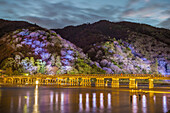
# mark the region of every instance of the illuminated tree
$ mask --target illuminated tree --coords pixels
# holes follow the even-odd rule
[[[10,68],[14,67],[15,60],[12,58],[8,58],[4,60],[3,61],[0,66],[1,68],[5,70],[7,68],[12,67]]]
[[[40,70],[41,71],[39,72],[44,74],[46,70],[45,69],[46,62],[44,60],[41,64]]]
[[[16,69],[13,73],[13,75],[18,75],[19,73]]]
[[[55,64],[55,58],[53,54],[51,57],[51,65],[54,66]]]
[[[154,74],[158,74],[158,60],[157,59],[154,61],[156,62],[151,65],[152,73]]]
[[[15,61],[18,63],[20,63],[20,59],[21,59],[20,55],[16,55],[15,57]]]
[[[61,67],[61,63],[60,56],[57,56],[55,65],[58,67]]]
[[[30,61],[33,67],[34,65],[35,67],[35,61],[33,56],[32,58],[31,56]]]
[[[37,59],[35,63],[37,67],[37,73],[41,73],[40,72],[42,61],[41,59]]]
[[[6,74],[10,76],[13,74],[12,68],[10,67],[8,68],[6,68]]]

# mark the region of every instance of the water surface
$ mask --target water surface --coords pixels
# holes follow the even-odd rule
[[[82,113],[80,112],[89,113],[95,112],[102,113],[138,113],[166,113],[169,109],[170,111],[170,93],[167,91],[162,92],[158,91],[151,91],[147,93],[141,92],[136,92],[128,89],[122,90],[124,89],[101,88],[62,88],[40,87],[36,86],[38,87],[18,87],[6,87],[0,88],[0,113],[61,113]]]

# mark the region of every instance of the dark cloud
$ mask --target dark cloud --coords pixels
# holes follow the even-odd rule
[[[168,18],[168,19],[164,21],[157,25],[168,29],[170,29],[170,18]]]

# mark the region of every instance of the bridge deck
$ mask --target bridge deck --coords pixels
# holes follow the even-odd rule
[[[170,75],[161,75],[145,74],[62,74],[58,75],[37,75],[21,76],[14,76],[2,77],[5,78],[23,78],[21,79],[26,78],[45,78],[43,79],[48,78],[112,78],[127,79],[131,78],[136,79],[155,79],[166,80],[170,80]]]

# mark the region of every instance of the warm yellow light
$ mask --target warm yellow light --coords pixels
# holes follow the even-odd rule
[[[36,80],[36,84],[40,83],[38,82],[40,81]]]
[[[27,99],[27,96],[24,96],[25,99]]]

